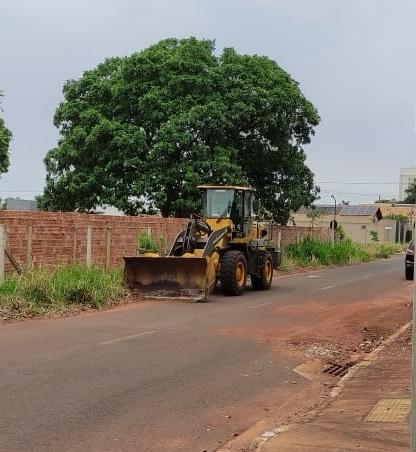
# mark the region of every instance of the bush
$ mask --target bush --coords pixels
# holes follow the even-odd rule
[[[279,267],[279,271],[284,272],[290,272],[296,270],[299,266],[296,260],[287,255],[288,254],[283,253],[281,265]]]
[[[333,243],[331,242],[322,242],[311,238],[307,238],[299,243],[290,245],[286,248],[285,253],[290,260],[292,265],[294,260],[298,266],[312,266],[319,265],[324,266],[336,264],[337,265],[359,262],[368,262],[376,258],[386,258],[398,251],[402,248],[396,244],[384,243],[374,243],[370,245],[363,245],[354,243],[350,240],[346,240]]]
[[[400,250],[400,246],[399,248],[396,244],[388,243],[380,243],[377,247],[375,251],[375,257],[380,258],[387,258],[391,255],[394,254]]]
[[[377,231],[372,230],[369,232],[371,239],[371,241],[374,242],[379,242],[379,238],[378,233]]]
[[[138,235],[137,239],[137,243],[139,251],[142,252],[154,252],[154,253],[158,252],[158,246],[156,242],[153,238],[151,233],[147,232]]]
[[[313,263],[314,261],[321,265],[341,264],[351,262],[357,254],[357,248],[352,242],[347,240],[334,243],[328,242],[323,242],[313,239],[308,238],[297,244],[292,244],[287,247],[286,252],[289,256],[306,265]]]
[[[123,286],[121,269],[105,270],[95,267],[87,267],[79,265],[60,266],[50,272],[43,270],[33,270],[24,275],[17,275],[6,279],[4,283],[0,285],[0,311],[3,318],[34,316],[50,313],[60,313],[73,309],[80,308],[84,309],[105,307],[111,305],[125,294],[125,290]]]
[[[338,240],[342,241],[347,240],[347,236],[345,232],[345,231],[341,225],[338,225],[336,228],[336,236]]]

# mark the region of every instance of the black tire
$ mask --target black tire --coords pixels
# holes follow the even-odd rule
[[[231,250],[224,253],[220,262],[220,280],[222,289],[224,294],[230,296],[237,296],[242,294],[246,286],[247,272],[247,262],[243,253],[235,250]],[[242,268],[244,273],[242,277],[238,278],[237,272],[241,272]]]
[[[405,271],[405,276],[406,280],[413,280],[414,278],[414,270],[411,268],[406,268]]]
[[[263,258],[261,262],[261,276],[251,275],[251,282],[253,290],[269,290],[272,284],[273,276],[273,262],[272,257],[270,253],[266,253]]]

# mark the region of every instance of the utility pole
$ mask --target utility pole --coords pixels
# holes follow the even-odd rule
[[[333,232],[332,238],[333,242],[333,245],[335,245],[336,226],[336,210],[337,204],[336,199],[334,195],[330,195],[332,196],[330,197],[334,199],[334,211],[333,228],[332,226]]]

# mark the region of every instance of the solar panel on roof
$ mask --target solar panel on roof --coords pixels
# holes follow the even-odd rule
[[[352,206],[348,205],[343,207],[340,213],[340,215],[351,216],[371,216],[375,214],[377,212],[378,208],[377,206]]]

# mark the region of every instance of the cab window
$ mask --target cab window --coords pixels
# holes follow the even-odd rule
[[[245,194],[244,201],[244,218],[246,219],[251,217],[252,213],[252,199],[253,197],[250,192],[246,192]]]
[[[233,203],[232,204],[231,213],[230,217],[233,222],[235,225],[235,229],[238,231],[242,231],[243,223],[244,201],[243,191],[239,190],[235,191]]]

